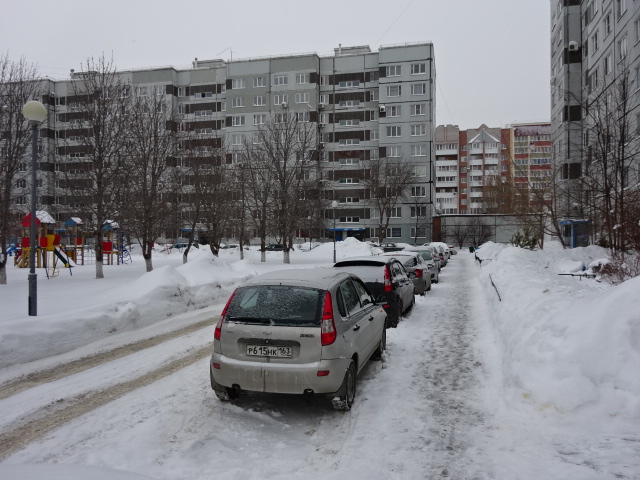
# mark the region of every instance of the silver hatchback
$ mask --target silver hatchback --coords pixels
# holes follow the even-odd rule
[[[370,358],[379,359],[386,346],[386,314],[382,304],[377,303],[363,282],[356,275],[331,269],[291,269],[259,275],[234,291],[228,301],[215,327],[213,352],[210,363],[211,386],[220,400],[232,400],[243,390],[287,394],[329,394],[335,409],[349,410],[355,399],[357,375]]]

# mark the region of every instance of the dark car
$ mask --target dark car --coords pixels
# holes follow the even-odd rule
[[[405,248],[397,245],[398,244],[392,243],[382,243],[384,244],[380,244],[379,248],[382,248],[384,252],[389,252],[400,251],[404,249]]]
[[[283,251],[284,249],[284,245],[282,244],[270,244],[265,247],[265,251]]]
[[[387,327],[397,327],[403,313],[409,311],[414,303],[414,284],[401,262],[392,257],[384,256],[367,256],[347,258],[336,263],[333,268],[345,270],[360,277],[375,298],[383,297],[387,303],[384,307],[387,312]]]

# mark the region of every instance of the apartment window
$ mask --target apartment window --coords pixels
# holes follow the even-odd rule
[[[359,159],[355,158],[343,158],[339,159],[339,164],[342,165],[358,165],[359,163]]]
[[[619,40],[618,44],[619,60],[623,60],[627,55],[628,52],[627,47],[627,38],[625,35],[623,38]]]
[[[288,76],[286,75],[274,75],[274,80],[273,84],[277,86],[288,85]]]
[[[419,124],[415,125],[411,125],[411,136],[422,136],[426,135],[426,124]]]
[[[308,73],[302,73],[300,74],[296,74],[296,84],[309,84],[310,82],[310,74]]]
[[[232,89],[242,89],[246,88],[246,83],[244,78],[237,78],[232,80]]]
[[[390,227],[392,228],[387,228],[387,233],[386,237],[389,238],[400,238],[402,235],[402,229],[399,227]]]
[[[288,102],[288,94],[276,94],[272,96],[274,100],[274,105],[278,105],[287,104]]]
[[[360,101],[358,100],[347,100],[343,101],[340,101],[339,104],[340,107],[351,107],[360,105]]]
[[[318,117],[318,123],[321,125],[326,125],[328,124],[329,116],[327,113],[321,113]]]
[[[427,213],[427,207],[425,206],[420,206],[416,207],[411,207],[411,218],[413,218],[426,217]]]
[[[357,126],[360,124],[360,120],[358,119],[347,119],[343,120],[340,120],[339,123],[340,126]]]
[[[369,101],[379,101],[379,92],[376,88],[376,90],[373,90],[369,91]]]
[[[376,129],[372,130],[370,130],[370,140],[379,140],[379,131]]]
[[[253,125],[262,125],[266,123],[266,114],[258,114],[253,116]]]
[[[339,82],[339,87],[344,88],[350,88],[357,87],[361,84],[360,83],[358,80],[355,80],[351,81],[343,81]]]
[[[411,237],[414,238],[425,238],[427,237],[426,232],[426,227],[422,226],[423,227],[411,227]]]
[[[411,145],[411,156],[426,156],[427,154],[427,149],[425,144],[419,144],[417,145]]]
[[[154,88],[155,94],[158,95],[165,95],[166,93],[166,86],[164,85],[156,85]]]
[[[245,107],[245,101],[243,97],[236,97],[232,98],[232,107],[234,108],[238,108]]]
[[[339,145],[342,146],[349,146],[358,145],[360,144],[360,140],[358,139],[340,139],[339,141]]]
[[[266,78],[262,76],[258,77],[254,77],[253,80],[253,87],[256,88],[262,87],[266,87]]]
[[[194,93],[193,96],[196,99],[206,98],[210,98],[213,96],[212,92],[196,92],[198,93]]]
[[[239,115],[237,116],[233,116],[232,119],[232,126],[241,126],[245,125],[245,116],[243,115]]]
[[[387,117],[399,117],[401,114],[401,106],[399,105],[394,105],[392,106],[388,106],[386,110],[387,112]]]
[[[591,40],[592,51],[595,53],[598,49],[599,47],[598,40],[598,33],[597,31],[592,35]]]
[[[400,76],[401,74],[401,65],[392,65],[386,67],[386,76],[389,77],[396,76]]]
[[[340,178],[339,181],[340,184],[359,184],[359,178]]]
[[[640,40],[640,17],[639,17],[635,20],[634,25],[635,39],[634,37],[635,42],[639,42]]]
[[[178,96],[181,97],[187,96],[186,95],[186,87],[179,87],[178,90]]]
[[[604,16],[603,23],[603,27],[605,38],[611,31],[611,13],[609,12]]]
[[[388,97],[393,97],[400,96],[401,94],[401,86],[399,85],[392,85],[386,87],[386,92]]]
[[[427,166],[425,165],[417,165],[413,167],[413,176],[416,177],[423,177],[427,175]]]
[[[295,103],[309,103],[309,93],[296,93],[295,96]]]
[[[605,76],[612,72],[612,63],[611,54],[609,54],[604,58],[603,62],[603,66],[604,74]]]
[[[319,97],[319,104],[326,105],[329,103],[329,95],[327,94],[321,94]]]
[[[412,104],[411,107],[411,115],[413,116],[426,115],[426,104],[420,103],[422,104]]]
[[[211,110],[199,110],[194,112],[194,116],[197,118],[198,117],[202,117],[211,116],[213,115],[213,111]]]
[[[274,122],[277,123],[286,123],[288,117],[286,113],[276,113],[274,117]]]
[[[411,87],[411,94],[414,95],[422,95],[426,94],[426,84],[422,83],[418,84],[412,84]]]
[[[243,135],[239,134],[233,134],[232,137],[232,145],[242,145],[243,141]]]
[[[388,126],[386,130],[387,134],[387,137],[400,137],[401,135],[401,127],[399,126]]]
[[[397,145],[395,146],[391,146],[387,147],[387,156],[392,158],[401,157],[401,146]]]
[[[411,187],[411,197],[425,197],[426,195],[426,187],[424,186],[414,186],[416,187]]]
[[[356,216],[347,216],[343,217],[340,217],[339,220],[340,223],[356,223],[360,222],[360,217]]]
[[[323,75],[319,76],[319,84],[324,86],[325,85],[329,85],[329,76],[327,75]]]
[[[411,75],[425,74],[426,72],[426,64],[424,63],[420,63],[418,64],[411,64]]]
[[[402,216],[402,211],[401,207],[394,207],[389,209],[389,218],[401,218]]]
[[[255,96],[254,99],[253,105],[256,106],[265,106],[266,104],[266,97],[263,95],[258,95],[260,96]]]
[[[627,8],[626,4],[626,0],[616,0],[616,8],[617,18],[619,18],[626,12]]]
[[[306,111],[302,112],[296,112],[296,118],[298,122],[309,122],[310,120],[310,112]]]
[[[360,202],[360,198],[358,197],[343,197],[339,199],[340,204],[341,203],[358,203]]]

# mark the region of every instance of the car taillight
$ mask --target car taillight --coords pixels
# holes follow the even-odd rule
[[[384,292],[388,292],[392,291],[392,285],[389,267],[388,265],[385,265],[384,278]]]
[[[421,269],[415,269],[415,272],[416,278],[421,278],[423,274],[423,270]]]
[[[222,324],[223,322],[231,302],[237,290],[235,290],[229,298],[220,316],[215,328],[214,335],[214,339],[216,340],[220,340],[221,336],[221,332]]]
[[[321,325],[321,344],[324,346],[332,344],[335,340],[337,336],[334,320],[332,300],[330,292],[326,292]]]

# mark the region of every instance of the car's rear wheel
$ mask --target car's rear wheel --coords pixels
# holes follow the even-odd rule
[[[334,409],[342,411],[349,411],[351,408],[355,400],[356,390],[356,375],[357,375],[355,363],[352,359],[346,371],[342,386],[341,386],[337,396],[333,397],[332,404]]]

